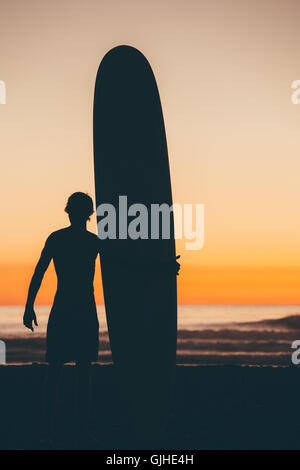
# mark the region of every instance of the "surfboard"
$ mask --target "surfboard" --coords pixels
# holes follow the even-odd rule
[[[94,161],[96,205],[109,204],[116,209],[116,237],[102,240],[100,255],[105,306],[113,361],[120,371],[136,402],[142,399],[148,410],[158,409],[160,404],[168,401],[170,382],[173,375],[176,358],[177,314],[177,298],[176,273],[168,268],[175,258],[174,222],[172,211],[170,215],[170,236],[163,233],[163,222],[152,237],[153,220],[151,216],[152,204],[173,206],[166,135],[160,98],[155,78],[149,63],[143,54],[135,48],[123,45],[110,49],[101,62],[97,74],[94,97]],[[136,209],[142,204],[147,210],[148,238],[145,238],[145,227],[134,240],[124,234],[140,212]],[[121,215],[120,197],[126,202],[129,213],[124,233],[124,211]],[[97,223],[104,219],[97,216]]]

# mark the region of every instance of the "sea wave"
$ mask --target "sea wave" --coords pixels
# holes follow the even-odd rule
[[[240,322],[225,324],[203,325],[197,329],[179,329],[177,345],[177,363],[182,364],[218,364],[287,365],[291,363],[291,355],[293,351],[291,347],[292,342],[300,338],[300,315],[290,315],[283,318],[250,322]],[[8,363],[44,362],[46,343],[45,335],[15,336],[11,333],[7,334],[4,329],[1,338],[6,342],[7,358]],[[100,342],[99,349],[99,361],[106,363],[111,361],[111,354],[108,331],[101,331],[99,337]]]

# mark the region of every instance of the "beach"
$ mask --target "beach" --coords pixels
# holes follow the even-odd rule
[[[177,366],[172,406],[172,416],[163,441],[145,443],[142,448],[165,449],[300,449],[300,434],[298,393],[300,382],[300,372],[297,367],[201,366]],[[46,367],[42,365],[28,365],[24,366],[0,366],[1,398],[1,420],[0,443],[1,449],[39,449],[44,448],[39,444],[41,388]],[[93,400],[91,417],[94,434],[102,440],[104,449],[123,449],[130,448],[130,444],[120,437],[120,423],[124,410],[120,389],[117,385],[117,378],[114,366],[93,365],[92,370]],[[75,449],[74,438],[75,367],[65,365],[63,377],[63,386],[59,398],[57,422],[58,442],[57,449]]]
[[[300,435],[298,390],[300,383],[300,365],[292,364],[292,343],[300,338],[300,306],[204,306],[179,306],[177,358],[176,374],[172,394],[170,420],[163,439],[146,440],[139,448],[152,449],[300,449]],[[1,417],[0,448],[5,449],[41,449],[39,441],[41,425],[41,401],[42,385],[47,367],[44,361],[46,327],[50,306],[37,307],[39,326],[34,333],[23,328],[22,321],[22,307],[0,307],[0,339],[5,341],[7,364],[0,366],[1,400]],[[128,408],[123,395],[124,384],[118,382],[118,374],[112,361],[104,309],[102,305],[98,309],[100,325],[99,362],[92,364],[92,379],[93,399],[91,412],[93,433],[101,440],[103,449],[123,449],[138,448],[137,444],[124,440],[123,422]],[[57,418],[58,449],[75,449],[75,401],[76,377],[74,364],[64,365],[63,381],[59,398]]]

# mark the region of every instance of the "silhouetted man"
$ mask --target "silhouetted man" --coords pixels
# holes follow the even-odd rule
[[[86,224],[93,212],[93,200],[86,194],[77,191],[69,197],[65,210],[68,214],[71,223],[69,227],[53,232],[46,241],[29,287],[28,296],[23,320],[25,326],[33,331],[33,325],[38,325],[36,315],[34,311],[34,302],[45,272],[52,258],[58,279],[56,295],[50,314],[47,329],[47,345],[46,360],[49,364],[45,385],[44,398],[44,415],[46,438],[51,441],[54,431],[53,413],[55,407],[59,378],[63,363],[76,361],[78,375],[78,397],[79,429],[80,437],[85,439],[88,435],[88,418],[90,387],[89,368],[90,362],[98,360],[98,343],[99,327],[95,302],[93,283],[95,268],[95,261],[99,251],[99,240],[97,236],[86,229]]]

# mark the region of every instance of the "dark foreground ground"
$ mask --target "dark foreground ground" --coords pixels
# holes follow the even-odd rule
[[[296,367],[277,368],[267,367],[213,366],[178,366],[176,372],[176,385],[174,391],[173,415],[163,441],[148,443],[149,448],[156,449],[160,448],[176,450],[189,449],[300,449],[300,370]],[[41,449],[39,442],[41,408],[40,407],[41,389],[46,367],[42,365],[30,366],[0,366],[0,449]],[[102,439],[104,449],[115,449],[130,448],[130,444],[124,442],[119,422],[124,406],[119,399],[121,391],[117,381],[114,366],[105,366],[93,365],[92,370],[92,378],[94,399],[92,410],[94,434]],[[74,414],[75,392],[75,371],[73,366],[65,366],[62,389],[58,406],[57,430],[58,438],[57,448],[66,449],[76,448],[74,443],[75,418]],[[146,443],[140,448],[148,448]]]

